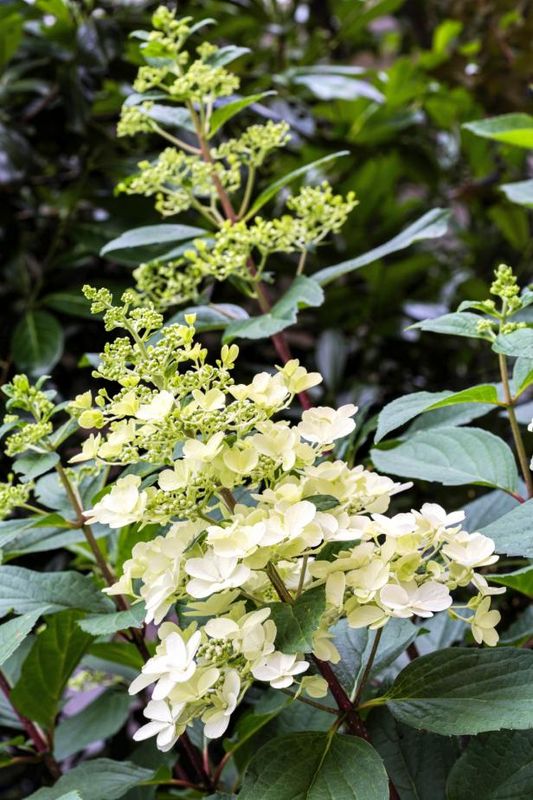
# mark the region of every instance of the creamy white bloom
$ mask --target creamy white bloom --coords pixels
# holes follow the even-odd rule
[[[165,418],[171,410],[174,404],[174,396],[166,390],[162,390],[153,396],[149,403],[141,404],[135,415],[137,419],[150,422],[155,421],[159,421]]]
[[[221,449],[223,444],[225,434],[222,431],[212,436],[206,443],[196,439],[187,439],[183,447],[183,452],[184,458],[189,459],[193,462],[203,464],[211,462]]]
[[[231,669],[226,674],[223,685],[212,700],[214,707],[206,712],[201,716],[205,724],[204,729],[204,733],[206,737],[212,739],[221,737],[225,732],[228,726],[231,715],[235,709],[239,700],[241,685],[239,674],[235,669]]]
[[[473,618],[471,619],[472,633],[476,642],[480,644],[485,643],[490,646],[494,646],[497,644],[499,637],[495,627],[500,621],[501,617],[499,612],[495,610],[490,610],[490,598],[486,597],[481,602],[476,610]]]
[[[251,384],[245,385],[236,385],[229,387],[228,391],[238,400],[243,400],[248,399],[260,407],[267,409],[281,407],[285,404],[289,397],[289,391],[284,380],[284,376],[280,373],[273,375],[266,372],[255,374]]]
[[[406,618],[415,615],[422,617],[432,617],[433,613],[447,609],[453,603],[449,590],[445,585],[432,581],[428,581],[419,586],[414,580],[393,584],[389,584],[382,588],[379,595],[381,604],[394,616]]]
[[[100,449],[102,439],[101,434],[91,434],[83,443],[81,452],[69,459],[69,463],[76,463],[97,458],[99,447]]]
[[[226,557],[218,556],[213,553],[207,553],[203,558],[192,558],[186,561],[185,570],[192,578],[187,585],[187,591],[195,598],[202,598],[223,590],[242,586],[250,576],[251,572],[249,568],[239,563],[237,557]]]
[[[274,688],[286,688],[292,684],[295,676],[304,672],[309,668],[309,662],[302,660],[298,660],[297,654],[286,654],[276,651],[267,656],[258,664],[252,668],[252,674],[256,679],[267,682]]]
[[[433,503],[424,503],[419,511],[412,512],[419,522],[423,521],[431,525],[436,528],[445,528],[458,525],[465,520],[465,513],[463,510],[447,513],[440,505]]]
[[[129,694],[136,694],[150,684],[156,682],[152,696],[153,700],[161,700],[167,697],[176,684],[186,682],[193,676],[197,666],[194,659],[201,640],[201,632],[196,630],[187,641],[179,630],[175,629],[165,636],[158,648],[155,656],[148,660],[143,667],[141,673],[132,683],[129,688]]]
[[[147,492],[138,490],[142,479],[134,474],[118,479],[109,493],[102,498],[92,509],[84,512],[87,522],[92,523],[98,522],[107,525],[112,528],[119,528],[142,519],[147,504]]]
[[[355,429],[355,422],[351,418],[358,410],[354,404],[348,404],[336,409],[325,407],[318,407],[306,410],[302,413],[302,420],[298,427],[298,432],[303,439],[321,445],[327,445],[337,439],[345,437]]]
[[[132,738],[136,741],[142,741],[156,735],[156,741],[158,749],[164,752],[168,751],[173,747],[182,731],[176,727],[176,720],[183,708],[183,704],[174,709],[166,702],[163,700],[156,701],[151,699],[146,706],[143,712],[145,717],[151,720],[135,732]]]
[[[498,556],[494,555],[495,545],[494,541],[480,533],[469,534],[469,533],[462,531],[455,536],[451,541],[444,545],[442,552],[454,562],[468,568],[472,568],[489,565],[494,563],[498,560]]]

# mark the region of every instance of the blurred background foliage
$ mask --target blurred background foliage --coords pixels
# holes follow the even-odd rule
[[[427,210],[440,205],[453,211],[449,235],[373,264],[328,286],[325,305],[302,313],[298,325],[287,332],[293,349],[309,368],[316,366],[325,374],[327,404],[352,399],[371,411],[399,394],[422,389],[463,388],[465,375],[475,373],[479,382],[492,378],[493,361],[465,339],[429,338],[405,330],[410,323],[454,309],[461,300],[485,297],[493,268],[501,261],[511,263],[526,283],[532,251],[528,210],[509,201],[498,186],[528,177],[533,165],[527,162],[528,151],[485,140],[461,128],[466,121],[509,112],[527,111],[531,104],[530,75],[533,21],[527,2],[438,0],[427,3],[397,0],[194,0],[179,2],[179,11],[194,18],[215,17],[212,40],[251,48],[237,63],[244,93],[276,89],[259,110],[263,117],[288,120],[293,129],[292,143],[273,160],[264,181],[339,149],[350,151],[327,172],[337,191],[356,190],[360,202],[341,234],[313,254],[309,271],[358,255],[391,238]],[[79,288],[85,282],[119,288],[131,284],[130,268],[99,257],[101,246],[125,230],[159,221],[148,198],[115,196],[114,187],[155,144],[149,139],[118,140],[115,130],[118,113],[139,64],[138,43],[127,35],[147,24],[156,3],[139,0],[33,0],[9,0],[0,5],[0,225],[2,322],[0,348],[2,381],[19,369],[52,376],[63,395],[84,390],[91,373],[76,368],[86,351],[97,351],[104,339],[103,327],[91,318]],[[248,368],[255,369],[276,361],[270,342],[242,343]],[[217,288],[217,302],[235,300],[231,285]],[[292,276],[295,266],[288,255],[279,267]]]

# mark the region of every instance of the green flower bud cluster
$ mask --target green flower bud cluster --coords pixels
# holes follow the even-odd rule
[[[268,154],[275,149],[283,147],[287,144],[290,138],[290,127],[286,122],[277,123],[270,121],[265,124],[256,124],[248,127],[240,137],[227,140],[212,151],[215,159],[224,159],[230,163],[237,163],[255,168],[260,167],[264,162]]]
[[[4,415],[3,423],[15,431],[6,438],[5,451],[8,456],[18,455],[28,449],[36,447],[52,433],[53,425],[50,420],[57,409],[52,400],[56,392],[41,389],[47,377],[40,378],[36,385],[31,385],[26,375],[16,375],[11,382],[5,385],[2,390],[7,397],[6,408],[9,412],[16,409],[23,413],[10,413]]]
[[[230,277],[236,277],[244,283],[252,286],[260,276],[268,257],[275,253],[288,253],[301,252],[320,243],[328,234],[338,232],[357,203],[354,193],[350,193],[345,197],[333,193],[330,183],[324,182],[318,187],[303,187],[298,193],[287,200],[287,206],[293,213],[269,220],[257,215],[250,224],[242,220],[236,222],[224,221],[211,239],[195,239],[192,248],[184,253],[183,257],[168,262],[154,261],[143,264],[134,272],[138,291],[158,308],[162,309],[180,303],[197,300],[204,282],[211,280],[223,281]],[[256,251],[259,255],[259,266],[256,277],[251,275],[247,264]]]
[[[495,270],[495,279],[490,288],[490,293],[498,297],[505,303],[507,313],[511,314],[518,310],[521,306],[521,302],[519,296],[520,292],[520,288],[517,283],[517,279],[511,267],[502,264]]]
[[[0,483],[0,519],[6,518],[15,508],[20,507],[27,503],[33,488],[33,483],[25,483],[13,484],[13,478],[10,474],[6,483]]]

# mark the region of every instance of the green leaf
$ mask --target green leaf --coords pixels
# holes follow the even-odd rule
[[[68,610],[47,617],[45,630],[39,633],[33,646],[22,667],[20,678],[11,693],[11,700],[19,712],[50,730],[54,727],[55,718],[58,712],[62,696],[68,680],[92,640],[90,636],[81,630],[77,623],[80,612]]]
[[[464,506],[464,510],[466,515],[465,524],[465,528],[470,531],[477,531],[493,522],[518,506],[518,502],[515,498],[501,490],[495,490],[486,493],[478,497]]]
[[[130,627],[140,628],[146,612],[144,603],[139,603],[134,605],[129,610],[105,614],[90,615],[78,621],[79,626],[86,632],[94,636],[109,635]]]
[[[462,127],[478,136],[520,147],[527,148],[533,148],[533,117],[528,114],[522,113],[511,113],[494,117],[465,123]]]
[[[306,87],[313,95],[321,100],[355,100],[360,97],[365,97],[377,103],[384,103],[384,95],[370,83],[366,81],[346,75],[332,73],[315,73],[311,67],[307,73],[301,72],[292,79],[292,83]]]
[[[505,631],[500,632],[500,643],[503,645],[519,643],[527,640],[533,636],[533,605],[530,604]]]
[[[406,431],[407,436],[419,431],[445,427],[458,427],[466,424],[490,412],[494,407],[484,404],[472,404],[464,403],[457,405],[426,412],[415,418]]]
[[[371,745],[359,738],[337,734],[332,735],[316,732],[305,732],[276,738],[265,745],[254,755],[247,768],[238,800],[344,800],[388,800],[388,779],[381,759]]]
[[[80,290],[65,291],[52,293],[47,295],[42,299],[42,303],[48,307],[65,314],[88,319],[93,319],[94,315],[91,314],[89,301],[84,296]]]
[[[28,797],[27,800],[61,800],[64,794],[75,791],[79,792],[84,800],[118,800],[129,790],[152,777],[153,770],[145,769],[127,761],[115,761],[105,758],[99,758],[82,763],[60,777],[53,787],[42,788]]]
[[[499,187],[503,192],[510,201],[533,209],[533,180],[528,180],[504,184]]]
[[[529,359],[533,359],[533,328],[522,328],[507,334],[502,334],[497,337],[491,348],[497,353],[517,357],[524,357]]]
[[[339,505],[339,501],[335,496],[329,495],[320,494],[306,497],[306,501],[312,502],[319,511],[327,511],[338,506]]]
[[[216,330],[223,330],[230,324],[238,320],[250,320],[248,312],[238,305],[222,303],[223,304],[211,304],[203,306],[197,306],[189,307],[177,313],[167,320],[167,325],[185,322],[185,316],[189,314],[196,314],[195,328],[198,332],[202,332]]]
[[[369,659],[376,633],[365,628],[355,629],[349,627],[346,620],[342,620],[332,628],[333,641],[341,656],[341,661],[332,668],[350,696],[354,692],[359,682],[365,666]],[[409,619],[393,619],[384,627],[373,664],[372,673],[374,676],[394,662],[417,636],[418,630]]]
[[[455,764],[449,777],[447,788],[447,800],[472,800],[474,786],[476,795],[484,800],[530,800],[533,787],[533,731],[505,731],[480,735],[470,741],[465,752]]]
[[[95,612],[105,612],[113,607],[111,601],[103,595],[90,576],[85,576],[75,572],[38,572],[18,566],[2,565],[0,569],[0,616],[12,610],[20,614],[35,612],[57,612],[71,608]]]
[[[292,605],[288,603],[272,603],[271,608],[271,617],[277,626],[276,647],[280,650],[288,653],[311,652],[313,645],[312,638],[317,629],[319,620],[325,609],[325,601],[324,592],[320,588],[306,591]]]
[[[258,102],[267,96],[277,94],[273,91],[266,91],[246,97],[237,99],[216,108],[213,112],[210,121],[210,136],[213,136],[225,123],[231,119],[242,110],[253,104]]]
[[[22,476],[25,481],[30,481],[51,470],[59,461],[59,455],[54,452],[43,453],[31,452],[27,452],[15,460],[13,464],[13,468],[14,472]]]
[[[238,58],[251,52],[249,48],[232,45],[226,45],[228,46],[217,48],[219,49],[206,59],[207,63],[215,67],[225,66]]]
[[[300,308],[320,306],[324,300],[324,294],[321,288],[313,279],[302,275],[295,278],[290,288],[280,300],[274,305],[269,313],[256,317],[232,322],[226,327],[223,339],[225,344],[236,338],[257,339],[266,338],[279,332],[297,321],[297,313]]]
[[[496,387],[491,384],[485,384],[455,393],[447,391],[433,393],[429,392],[416,392],[396,399],[384,407],[379,415],[375,440],[376,444],[383,439],[390,431],[394,430],[413,418],[422,413],[460,404],[469,403],[480,403],[491,405],[498,404],[498,397]]]
[[[268,186],[256,199],[254,203],[244,219],[247,220],[256,215],[258,211],[284,187],[297,178],[304,175],[311,170],[320,167],[329,162],[348,155],[349,151],[343,150],[321,158],[315,161],[298,168],[286,174]]]
[[[533,359],[519,357],[515,362],[513,369],[513,376],[512,380],[513,384],[513,394],[516,396],[520,395],[527,388],[533,383]]]
[[[63,331],[58,321],[52,315],[45,311],[27,311],[17,324],[13,333],[11,344],[13,357],[18,369],[34,374],[44,374],[51,370],[58,363],[63,351]]]
[[[378,470],[396,475],[441,483],[446,485],[479,484],[512,491],[517,490],[518,476],[513,454],[509,447],[502,439],[484,430],[475,428],[440,428],[414,434],[410,439],[391,449],[383,450],[375,448],[370,452],[372,460]]]
[[[510,556],[521,556],[533,559],[533,528],[532,524],[533,514],[533,499],[517,505],[514,509],[499,518],[493,523],[481,528],[481,532],[492,539],[496,544],[497,552]]]
[[[337,278],[350,273],[382,258],[392,253],[400,251],[419,241],[437,238],[444,235],[447,229],[450,212],[443,209],[437,208],[429,211],[388,242],[360,256],[320,270],[312,276],[323,287]]]
[[[409,726],[445,735],[470,735],[503,728],[522,729],[533,727],[533,652],[511,648],[489,649],[450,648],[417,658],[400,673],[385,696],[387,705],[396,718]]]
[[[13,10],[7,8],[5,13],[0,16],[0,68],[2,70],[16,52],[22,40],[24,19],[22,15]]]
[[[507,573],[491,574],[489,578],[491,582],[506,586],[512,588],[521,593],[529,597],[533,597],[533,566],[527,566],[513,572]]]
[[[175,248],[169,248],[169,246],[184,242],[189,242],[196,238],[205,236],[207,232],[203,229],[186,225],[172,224],[159,224],[157,225],[145,226],[127,231],[105,245],[100,252],[101,257],[112,254],[113,260],[127,265],[136,264],[152,259],[159,258],[163,260],[171,257]]]
[[[38,611],[14,618],[13,619],[0,625],[0,666],[14,653],[32,630],[40,615]]]
[[[402,800],[437,800],[446,796],[445,791],[447,777],[460,752],[457,740],[431,733],[417,731],[399,722],[385,709],[379,709],[371,713],[368,722],[372,743],[382,758],[389,775]]]
[[[430,319],[424,320],[409,326],[409,330],[415,329],[448,335],[453,335],[471,338],[486,339],[486,335],[478,331],[479,316],[475,314],[467,312],[454,312]]]
[[[183,107],[174,107],[155,103],[152,107],[145,112],[147,116],[154,120],[157,123],[165,127],[186,129],[194,134],[195,128],[191,118],[189,110]]]
[[[108,739],[117,733],[125,723],[129,714],[129,708],[132,701],[128,694],[123,691],[108,690],[103,693],[95,700],[74,716],[69,717],[60,722],[55,731],[54,738],[54,754],[57,760],[62,760],[81,751],[94,742]]]

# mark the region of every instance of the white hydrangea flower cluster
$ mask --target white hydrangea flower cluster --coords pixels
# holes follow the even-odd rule
[[[141,740],[156,735],[158,747],[164,751],[170,749],[189,724],[199,717],[204,724],[204,733],[207,738],[220,738],[226,730],[232,713],[254,680],[267,681],[273,688],[286,688],[293,683],[294,677],[306,671],[310,664],[295,654],[285,654],[275,649],[276,625],[269,617],[271,609],[265,608],[246,613],[244,603],[238,602],[232,605],[226,615],[212,618],[199,630],[194,623],[183,631],[171,622],[164,622],[159,629],[160,643],[153,658],[146,663],[141,674],[132,682],[129,692],[134,694],[154,683],[152,698],[145,710],[145,715],[150,721],[135,733],[134,739]]]
[[[144,481],[139,475],[125,474],[86,514],[87,520],[119,528],[130,524],[164,526],[160,536],[136,544],[119,580],[108,591],[145,601],[146,622],[159,625],[160,645],[131,687],[134,692],[155,684],[146,714],[150,722],[137,733],[138,739],[156,734],[159,748],[168,749],[194,719],[202,719],[207,737],[219,737],[225,730],[232,712],[254,679],[267,682],[274,688],[285,688],[310,666],[302,654],[277,650],[275,604],[281,598],[297,604],[310,591],[321,597],[310,655],[320,662],[340,660],[330,629],[342,618],[353,628],[379,629],[393,618],[426,618],[445,610],[470,624],[476,642],[496,645],[499,613],[490,609],[490,595],[505,590],[490,588],[479,569],[496,563],[494,542],[482,534],[462,530],[463,512],[450,513],[430,502],[417,511],[387,516],[391,497],[408,487],[360,466],[352,467],[332,455],[336,441],[354,432],[356,407],[349,404],[338,409],[319,407],[304,411],[298,424],[272,417],[287,407],[295,393],[319,384],[322,377],[291,361],[274,374],[260,373],[248,384],[234,384],[230,372],[238,352],[225,350],[214,369],[207,364],[205,351],[195,343],[192,318],[178,331],[183,350],[165,345],[165,339],[128,351],[131,364],[128,387],[112,397],[101,391],[96,410],[77,400],[77,412],[97,420],[101,430],[80,456],[103,460],[111,439],[115,464],[149,457],[155,465],[162,432],[167,440],[157,467]],[[300,677],[297,690],[322,697],[328,689],[319,676]],[[198,628],[195,622],[184,630],[165,619],[177,603],[179,616],[192,615],[207,621]],[[465,605],[452,605],[452,592],[458,588],[471,597]],[[114,438],[124,425],[132,435],[120,444]],[[129,321],[114,309],[112,318]]]

